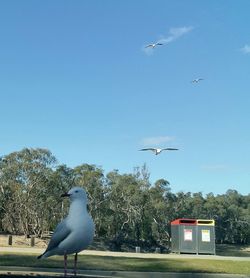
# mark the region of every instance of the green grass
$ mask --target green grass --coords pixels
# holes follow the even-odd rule
[[[81,255],[79,258],[78,269],[110,270],[123,271],[142,271],[146,272],[150,271],[163,272],[189,272],[212,273],[244,274],[250,274],[250,261],[236,261],[196,259],[163,259],[141,258],[114,257],[106,256]],[[43,260],[37,260],[34,255],[19,255],[5,254],[0,256],[0,266],[18,266],[33,267],[56,268],[63,268],[63,258],[58,256]],[[73,268],[73,256],[69,256],[68,268]]]
[[[246,257],[250,257],[250,247],[249,245],[245,245],[227,244],[217,244],[216,247],[216,254],[222,256],[229,256]]]

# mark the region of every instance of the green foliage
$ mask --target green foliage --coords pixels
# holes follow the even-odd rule
[[[172,220],[179,218],[197,218],[216,219],[216,241],[222,243],[250,243],[250,195],[244,196],[233,190],[229,190],[224,194],[215,196],[212,192],[205,196],[200,192],[196,193],[182,192],[172,193],[169,182],[163,179],[159,179],[152,185],[149,180],[150,175],[146,165],[135,168],[133,173],[121,175],[117,169],[104,175],[103,169],[95,165],[83,164],[72,169],[64,165],[57,165],[55,157],[46,149],[26,149],[15,152],[0,158],[0,230],[11,233],[28,235],[33,234],[40,236],[54,229],[56,224],[64,217],[68,210],[69,202],[61,200],[60,195],[76,185],[84,187],[88,193],[89,201],[89,210],[94,220],[96,228],[96,237],[100,239],[109,240],[113,249],[120,250],[124,244],[156,246],[168,247],[170,238],[170,224]]]
[[[19,152],[12,153],[2,158],[0,164],[0,180],[1,194],[2,228],[6,231],[14,233],[37,234],[41,232],[40,229],[49,220],[44,216],[45,209],[49,208],[49,201],[47,198],[51,195],[48,195],[49,179],[53,171],[53,166],[56,161],[55,157],[47,150],[43,149],[28,149],[26,148]]]

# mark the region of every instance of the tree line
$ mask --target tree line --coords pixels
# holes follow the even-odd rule
[[[250,243],[250,194],[243,196],[235,190],[229,189],[225,194],[217,195],[210,193],[205,196],[201,193],[182,192],[172,193],[168,180],[160,179],[151,185],[149,178],[150,174],[146,166],[136,167],[132,173],[120,174],[118,170],[113,170],[105,175],[103,169],[97,165],[82,164],[73,168],[58,164],[54,155],[47,149],[33,149],[25,148],[20,151],[11,153],[0,158],[0,232],[5,233],[33,235],[41,237],[49,231],[53,231],[56,225],[67,213],[69,202],[61,199],[60,195],[76,185],[86,188],[89,200],[88,208],[95,222],[96,232],[95,239],[101,239],[109,243],[112,249],[120,250],[123,244],[154,246],[168,246],[171,238],[171,221],[178,218],[214,219],[216,224],[216,243],[236,243],[245,244]]]

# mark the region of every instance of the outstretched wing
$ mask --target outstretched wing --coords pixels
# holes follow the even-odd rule
[[[191,81],[193,83],[198,83],[200,81],[205,80],[202,78],[198,78]]]
[[[152,47],[153,47],[153,44],[148,44],[150,45],[145,46],[145,48]]]
[[[165,149],[161,149],[164,150],[180,150],[176,148],[163,148]]]
[[[142,148],[144,149],[140,149],[140,151],[146,151],[150,150],[151,151],[155,151],[157,149],[153,148]]]

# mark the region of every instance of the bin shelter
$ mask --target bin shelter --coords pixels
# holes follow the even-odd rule
[[[181,219],[177,219],[171,222],[171,251],[175,253],[198,253],[197,238],[197,220],[195,219],[187,219],[183,218]]]
[[[203,219],[197,219],[197,224],[198,244],[198,253],[201,254],[215,254],[215,221],[210,219],[211,220]]]

